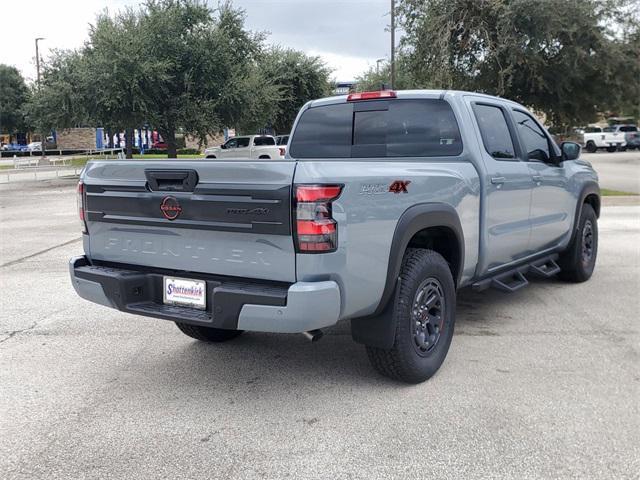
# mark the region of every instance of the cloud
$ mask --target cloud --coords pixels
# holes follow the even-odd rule
[[[389,0],[344,0],[340,1],[292,0],[235,0],[234,5],[244,9],[247,15],[247,27],[256,31],[269,31],[268,43],[277,44],[320,56],[335,70],[334,77],[339,80],[350,80],[374,64],[376,59],[387,56],[389,51],[389,33],[384,30],[388,20]],[[67,49],[80,48],[87,38],[89,24],[93,22],[97,13],[106,8],[113,12],[127,6],[135,6],[141,2],[130,0],[55,0],[14,0],[2,3],[2,26],[0,30],[0,62],[17,66],[28,79],[36,78],[34,41],[36,37],[46,37],[41,43],[41,56],[47,57],[52,49]],[[215,7],[218,1],[209,0],[210,6]]]

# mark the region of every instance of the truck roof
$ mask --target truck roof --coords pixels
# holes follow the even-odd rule
[[[229,138],[246,138],[265,137],[269,137],[276,138],[272,135],[268,135],[264,134],[265,135],[259,134],[255,134],[251,135],[237,135]]]
[[[521,105],[516,102],[500,97],[488,95],[483,93],[454,90],[439,90],[415,89],[413,90],[395,90],[398,99],[407,99],[428,98],[432,99],[470,95],[478,96],[510,103],[514,105]],[[347,100],[348,95],[335,96],[327,97],[311,101],[306,105],[309,107],[341,103]]]

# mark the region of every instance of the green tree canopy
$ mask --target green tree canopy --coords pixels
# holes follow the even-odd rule
[[[372,67],[355,79],[358,91],[374,91],[390,87],[390,81],[391,75],[389,62],[386,62],[379,66]],[[407,63],[406,57],[401,55],[396,55],[396,79],[394,88],[399,89],[407,89],[416,88],[415,83],[410,73]]]
[[[307,55],[299,51],[275,47],[266,52],[260,59],[260,65],[264,76],[272,81],[279,89],[279,97],[274,106],[275,110],[270,119],[271,125],[279,135],[289,133],[299,109],[308,101],[329,95],[331,88],[330,78],[331,71],[319,57]]]
[[[546,113],[554,124],[561,125],[591,120],[598,110],[614,108],[637,91],[639,72],[637,49],[629,43],[631,36],[620,32],[637,31],[637,21],[629,22],[629,0],[400,0],[401,25],[405,33],[400,47],[407,60],[407,67],[416,87],[448,88],[478,91],[507,97]],[[635,81],[628,78],[635,75]]]
[[[132,155],[133,135],[134,129],[144,124],[147,118],[148,84],[149,78],[155,74],[156,61],[143,53],[145,44],[141,30],[141,21],[139,13],[132,9],[128,8],[112,16],[106,10],[97,16],[95,24],[90,27],[89,39],[82,51],[85,70],[83,85],[79,87],[84,93],[83,101],[89,115],[93,122],[106,128],[110,131],[125,131],[128,158]]]
[[[33,126],[39,131],[49,131],[54,128],[68,128],[87,124],[89,119],[86,104],[86,78],[87,74],[83,55],[78,51],[55,51],[44,66],[40,84],[33,87],[32,99],[27,108],[27,114]]]
[[[256,55],[261,49],[262,36],[244,29],[244,13],[224,3],[213,12],[204,4],[187,0],[149,0],[141,12],[141,33],[144,44],[142,53],[155,60],[154,71],[147,79],[147,115],[150,123],[158,129],[169,146],[169,155],[175,154],[175,133],[179,130],[203,138],[209,134],[218,132],[224,125],[232,125],[241,121],[253,99],[268,98],[273,92],[269,90],[269,84],[263,80],[256,82],[254,70]],[[256,89],[251,96],[246,94],[247,84]]]
[[[0,64],[0,133],[14,134],[27,128],[27,124],[24,112],[24,109],[29,99],[29,90],[21,74],[15,67],[2,64]]]
[[[245,12],[223,2],[214,10],[198,0],[148,0],[136,9],[128,8],[114,15],[106,11],[98,15],[84,47],[78,51],[58,52],[46,66],[41,87],[37,90],[30,113],[41,128],[61,128],[88,123],[116,130],[126,129],[130,157],[133,129],[146,123],[159,131],[167,143],[169,156],[176,155],[176,133],[188,134],[204,139],[229,125],[249,133],[269,125],[281,132],[288,132],[300,106],[309,100],[327,94],[329,70],[317,57],[309,57],[297,51],[265,48],[265,34],[252,32],[245,28]]]

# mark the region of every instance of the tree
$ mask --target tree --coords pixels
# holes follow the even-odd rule
[[[90,116],[96,124],[106,127],[107,131],[125,131],[127,158],[131,158],[134,141],[134,129],[140,127],[147,119],[147,105],[149,94],[147,90],[150,78],[156,74],[157,61],[145,54],[144,48],[146,43],[141,30],[141,15],[133,9],[126,9],[111,17],[107,11],[98,15],[95,25],[90,27],[89,39],[82,52],[86,68],[86,82],[83,90],[86,92],[85,105]]]
[[[389,62],[384,62],[381,67],[372,67],[361,75],[355,79],[358,91],[373,91],[390,87],[390,79],[391,75]],[[407,64],[406,56],[396,55],[396,76],[395,89],[408,89],[415,88],[415,83],[412,77]]]
[[[82,54],[78,51],[55,51],[44,67],[40,85],[34,86],[31,100],[26,108],[28,117],[36,130],[45,132],[55,128],[68,128],[87,124],[89,120],[87,108],[86,67]]]
[[[264,36],[244,29],[244,11],[232,8],[230,4],[223,4],[213,12],[204,4],[188,0],[149,0],[141,13],[140,30],[144,40],[143,54],[155,60],[154,71],[148,78],[146,113],[150,122],[158,129],[167,143],[169,156],[174,156],[176,152],[175,135],[177,131],[203,138],[219,131],[225,126],[247,123],[250,114],[256,112],[256,104],[265,106],[275,97],[272,82],[262,76],[256,68],[256,58],[261,49]]]
[[[15,67],[2,64],[0,64],[0,133],[14,134],[27,129],[27,124],[24,112],[24,108],[29,99],[29,90],[21,74]]]
[[[269,78],[278,88],[279,97],[274,104],[275,110],[270,120],[271,126],[279,133],[289,133],[299,109],[308,101],[326,96],[330,93],[331,86],[330,79],[331,70],[318,56],[311,56],[299,51],[274,47],[269,50],[261,57],[260,66],[265,78]]]
[[[262,127],[272,115],[278,95],[278,88],[259,68],[258,57],[263,48],[264,35],[252,33],[244,28],[244,12],[224,3],[214,12],[203,3],[193,0],[149,0],[137,9],[126,9],[112,16],[106,10],[98,16],[85,45],[81,50],[56,53],[45,69],[41,86],[36,93],[29,113],[42,127],[65,127],[88,123],[97,124],[116,130],[125,129],[127,137],[127,156],[132,157],[133,129],[147,123],[157,129],[168,144],[168,155],[175,158],[177,151],[176,132],[204,138],[221,130],[224,126],[245,125],[254,128]]]
[[[416,87],[450,88],[479,91],[507,97],[544,112],[556,126],[584,122],[593,118],[597,111],[608,108],[619,102],[618,93],[626,99],[637,82],[624,82],[617,73],[633,62],[632,50],[616,37],[628,0],[546,0],[400,0],[401,25],[405,34],[400,46],[408,61],[408,66]]]

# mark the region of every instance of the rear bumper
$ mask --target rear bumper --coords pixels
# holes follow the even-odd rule
[[[205,280],[207,287],[207,310],[162,304],[163,278],[164,274],[173,275],[177,273],[129,267],[125,268],[91,264],[85,256],[71,258],[69,265],[71,281],[78,295],[86,300],[129,313],[217,328],[284,333],[296,333],[332,326],[338,321],[340,313],[340,290],[335,281],[286,283],[245,280],[229,277],[204,276],[196,274],[178,274],[184,277]]]

